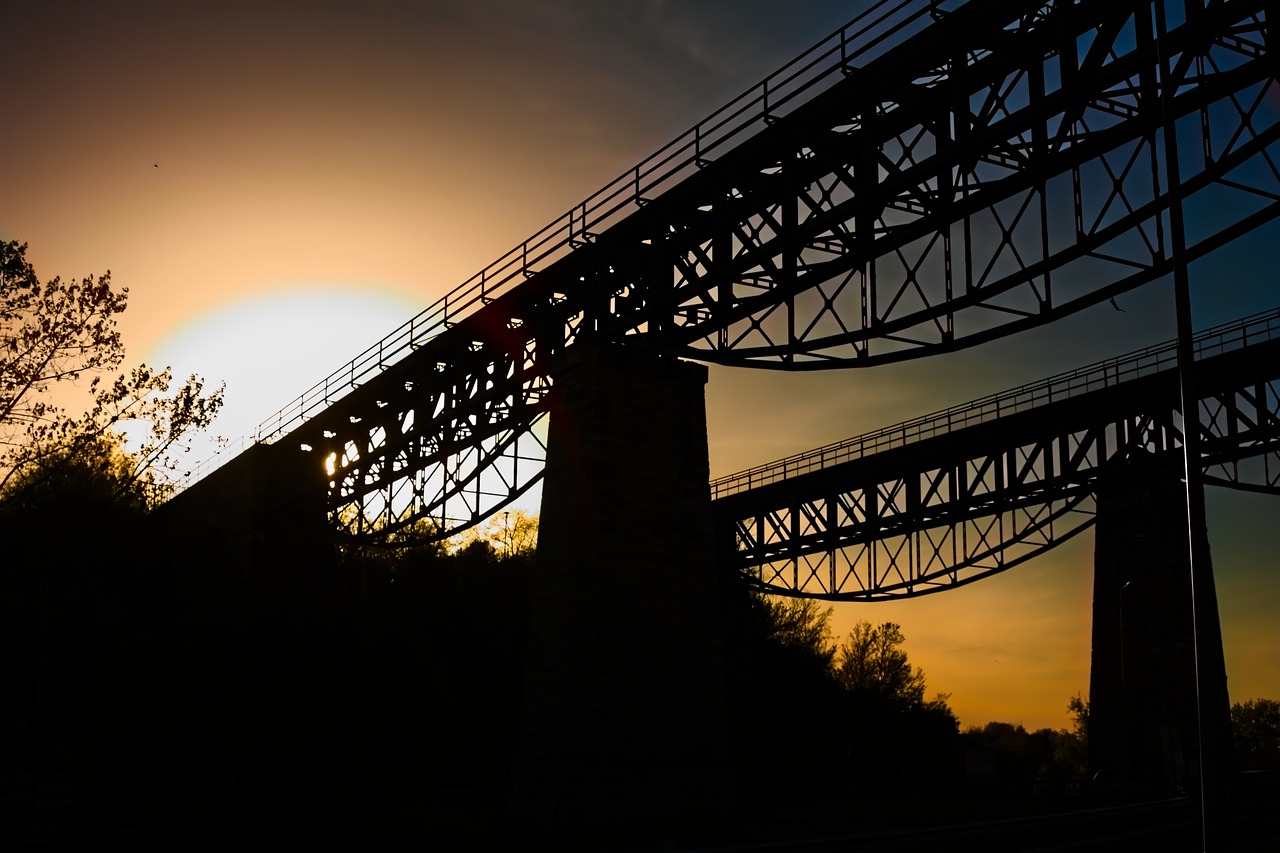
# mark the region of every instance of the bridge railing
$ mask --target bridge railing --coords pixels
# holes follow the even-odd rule
[[[929,21],[962,5],[967,0],[881,0],[861,12],[856,18],[562,215],[311,388],[260,424],[252,440],[268,442],[290,431],[367,379],[552,263],[624,218],[645,202],[679,183],[722,153],[822,91],[859,62],[867,62],[925,28]]]
[[[993,420],[1174,368],[1177,364],[1177,341],[1173,340],[949,408],[713,480],[711,486],[713,500]],[[1194,335],[1196,358],[1202,359],[1280,338],[1280,307],[1205,330]]]
[[[240,453],[248,449],[255,441],[254,436],[245,436],[233,439],[229,439],[219,448],[214,456],[202,460],[183,473],[182,477],[174,483],[172,491],[156,503],[162,503],[170,497],[179,493],[191,485],[218,469],[223,464]]]

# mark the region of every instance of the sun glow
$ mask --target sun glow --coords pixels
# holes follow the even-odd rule
[[[207,389],[226,381],[225,405],[211,431],[213,435],[194,438],[188,459],[195,465],[220,452],[237,453],[252,437],[260,423],[366,347],[406,321],[420,308],[404,299],[355,287],[297,287],[238,300],[183,326],[155,346],[145,359],[150,363],[171,366],[178,381],[193,373],[204,378]],[[227,439],[225,449],[213,439],[215,435]]]

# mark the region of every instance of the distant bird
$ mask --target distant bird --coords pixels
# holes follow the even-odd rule
[[[152,165],[156,168],[158,168],[158,164],[154,164]]]
[[[1121,308],[1116,301],[1114,297],[1108,297],[1110,303],[1112,307],[1116,310],[1120,312],[1125,313],[1125,309]]]

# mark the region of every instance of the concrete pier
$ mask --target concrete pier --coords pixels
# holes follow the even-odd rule
[[[1221,637],[1210,565],[1196,566],[1209,577],[1202,580],[1197,605],[1211,612],[1213,619],[1201,619],[1201,636],[1194,637],[1185,491],[1175,468],[1138,463],[1112,473],[1099,486],[1095,549],[1089,739],[1091,771],[1100,790],[1128,798],[1165,796],[1194,789],[1198,783],[1196,644],[1203,661],[1202,672],[1218,673],[1201,684],[1205,710],[1204,744],[1221,755],[1230,749],[1229,713]]]
[[[706,368],[691,363],[631,354],[624,348],[579,344],[569,349],[556,370],[541,518],[522,732],[513,778],[513,811],[551,824],[718,812],[726,800],[722,656],[710,508],[704,391]]]

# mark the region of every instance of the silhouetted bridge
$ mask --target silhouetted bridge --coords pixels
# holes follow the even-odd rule
[[[1182,461],[1176,342],[1165,343],[715,480],[711,485],[718,521],[733,528],[737,566],[751,575],[763,591],[838,600],[870,600],[927,594],[966,584],[1017,565],[1093,526],[1098,479],[1110,470],[1151,456],[1179,472]],[[1280,312],[1275,310],[1196,335],[1202,463],[1208,480],[1225,486],[1280,493]]]
[[[329,512],[359,536],[433,519],[444,537],[481,521],[518,498],[541,477],[552,360],[584,334],[667,355],[779,370],[863,366],[945,352],[1045,323],[1161,277],[1173,268],[1167,211],[1174,203],[1213,205],[1204,223],[1190,217],[1187,261],[1201,256],[1280,214],[1280,180],[1273,149],[1280,136],[1277,109],[1263,97],[1276,76],[1264,0],[1193,3],[1158,33],[1149,2],[992,2],[956,4],[906,0],[880,3],[508,253],[262,424],[257,440],[308,445],[329,476]],[[1182,119],[1181,183],[1172,185],[1162,155],[1162,127]],[[1171,61],[1168,84],[1161,83],[1157,42]]]
[[[1095,740],[1138,743],[1106,752],[1134,772],[1185,752],[1185,679],[1172,677],[1174,718],[1124,717],[1125,687],[1103,684],[1098,661],[1129,661],[1131,672],[1184,666],[1182,649],[1161,659],[1157,640],[1113,643],[1117,625],[1189,637],[1190,589],[1176,570],[1186,559],[1163,529],[1180,514],[1162,474],[1136,463],[1180,447],[1179,384],[1192,367],[1167,347],[1090,368],[715,482],[721,537],[712,525],[702,392],[705,369],[682,360],[788,371],[864,367],[953,351],[1042,325],[1173,274],[1280,215],[1280,108],[1270,0],[884,0],[524,242],[261,424],[255,445],[191,487],[166,510],[215,532],[220,551],[259,565],[320,559],[335,539],[375,540],[401,530],[443,539],[509,506],[545,476],[539,553],[542,594],[532,627],[524,750],[517,770],[517,799],[542,796],[546,809],[672,810],[707,802],[718,793],[716,663],[714,564],[731,558],[765,590],[851,600],[914,595],[963,584],[1019,563],[1089,525],[1100,490],[1141,535],[1097,529],[1105,589],[1147,588],[1146,605],[1095,605]],[[1275,314],[1202,334],[1194,381],[1204,441],[1200,460],[1217,480],[1276,487]],[[637,530],[620,520],[661,515],[660,530]],[[1225,675],[1216,674],[1207,688],[1225,713]],[[1199,643],[1221,659],[1216,621]]]

